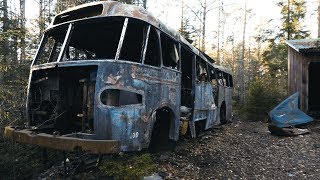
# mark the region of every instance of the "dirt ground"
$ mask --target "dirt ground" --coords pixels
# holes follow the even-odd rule
[[[271,135],[268,129],[268,123],[241,121],[238,119],[230,123],[205,132],[202,136],[195,139],[189,139],[183,138],[178,142],[174,152],[163,152],[152,155],[156,168],[155,175],[150,178],[153,179],[160,176],[164,179],[300,179],[319,179],[320,171],[320,122],[317,121],[308,126],[311,133],[292,137],[282,137]],[[58,177],[62,178],[61,174],[63,169],[61,165],[59,170],[53,167],[40,175],[37,179],[47,179],[51,177]],[[96,174],[93,170],[86,174],[85,178],[94,179],[104,177]],[[83,179],[84,176],[76,174],[68,177],[67,179]]]
[[[268,123],[258,122],[245,122],[237,120],[232,123],[224,125],[207,132],[200,138],[191,140],[183,139],[178,144],[175,152],[168,152],[157,155],[157,159],[159,164],[158,169],[160,175],[165,176],[165,179],[319,179],[320,171],[320,132],[317,127],[320,123],[314,123],[309,127],[312,133],[293,137],[280,137],[271,135],[268,129]]]

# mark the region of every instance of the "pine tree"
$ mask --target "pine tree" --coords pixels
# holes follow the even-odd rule
[[[308,32],[303,30],[303,26],[301,25],[301,21],[303,21],[305,17],[306,13],[306,2],[303,0],[287,0],[287,2],[282,2],[282,1],[278,3],[278,6],[281,7],[281,11],[282,17],[281,16],[282,25],[282,29],[281,27],[279,34],[278,32],[278,37],[282,40],[298,39],[302,39],[309,36],[311,34]]]
[[[268,67],[270,75],[273,77],[281,77],[285,78],[287,74],[287,47],[284,41],[291,39],[300,39],[308,37],[310,34],[308,31],[304,31],[303,28],[304,28],[301,24],[305,17],[306,11],[306,4],[304,0],[287,0],[286,2],[282,1],[278,2],[278,6],[281,7],[281,13],[282,17],[281,18],[282,24],[279,32],[276,33],[275,37],[268,39],[269,45],[267,49],[263,52],[262,57],[264,64]]]

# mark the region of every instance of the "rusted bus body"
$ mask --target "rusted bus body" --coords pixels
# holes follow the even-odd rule
[[[291,40],[287,41],[288,47],[288,91],[289,95],[293,94],[296,92],[300,92],[299,105],[301,110],[307,113],[316,117],[320,115],[320,98],[319,94],[320,90],[318,80],[318,73],[320,70],[320,58],[319,39],[302,39],[298,40]]]
[[[76,7],[57,15],[45,33],[38,51],[31,66],[28,90],[27,110],[28,124],[29,129],[20,130],[10,127],[6,128],[5,136],[20,142],[34,144],[46,147],[67,150],[81,148],[92,153],[112,153],[122,151],[135,151],[150,147],[164,146],[178,140],[180,127],[187,122],[192,136],[196,137],[198,131],[210,128],[214,125],[231,120],[232,75],[226,69],[213,65],[208,56],[197,50],[178,34],[170,30],[142,8],[130,5],[126,5],[116,2],[96,2]],[[63,138],[70,144],[63,145]]]

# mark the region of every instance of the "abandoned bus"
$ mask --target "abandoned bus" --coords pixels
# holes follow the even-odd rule
[[[192,46],[178,34],[166,27],[144,9],[140,7],[109,1],[81,5],[58,14],[45,32],[40,45],[31,66],[28,89],[27,106],[27,128],[5,127],[5,137],[23,143],[33,144],[44,147],[68,151],[80,148],[91,153],[114,153],[122,151],[138,151],[144,148],[161,147],[177,141],[180,133],[189,133],[192,137],[196,137],[198,133],[220,123],[225,123],[231,119],[232,76],[229,71],[211,63],[212,59]]]

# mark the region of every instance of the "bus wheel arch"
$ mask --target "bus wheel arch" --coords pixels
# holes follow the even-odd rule
[[[227,123],[226,114],[226,104],[224,100],[221,104],[220,109],[219,116],[220,114],[220,124],[226,124]]]
[[[152,152],[157,152],[163,150],[169,150],[173,149],[174,143],[174,141],[170,139],[170,134],[173,133],[174,129],[176,128],[174,123],[175,119],[175,115],[174,111],[170,108],[166,106],[159,108],[152,113],[152,131],[150,136],[149,149]]]

